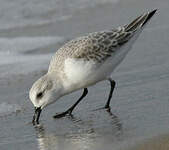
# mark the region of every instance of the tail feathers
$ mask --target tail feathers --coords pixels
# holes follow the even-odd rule
[[[150,20],[157,10],[158,9],[156,9],[152,11],[142,15],[138,17],[133,21],[129,24],[125,26],[124,27],[126,32],[128,32],[132,31],[133,32],[137,30],[137,29],[142,27],[146,25],[149,20]]]

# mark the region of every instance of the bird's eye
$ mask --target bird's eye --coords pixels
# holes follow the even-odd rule
[[[37,94],[37,98],[39,99],[42,98],[43,94],[42,92],[41,92]]]

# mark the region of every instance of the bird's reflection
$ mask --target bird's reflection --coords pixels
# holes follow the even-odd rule
[[[118,117],[111,113],[111,111],[108,111],[109,117],[105,117],[105,119],[109,118],[109,121],[107,122],[99,116],[92,116],[86,121],[85,119],[85,121],[79,118],[72,116],[66,118],[64,123],[70,123],[72,126],[71,130],[67,130],[65,129],[65,133],[63,130],[62,134],[58,134],[57,131],[59,130],[57,126],[55,130],[47,127],[49,126],[39,125],[35,127],[35,128],[37,136],[38,146],[40,150],[48,150],[52,149],[59,150],[65,149],[66,150],[74,150],[79,149],[83,150],[90,149],[94,149],[95,145],[97,145],[98,140],[103,138],[107,134],[111,135],[114,138],[118,136],[117,132],[118,133],[122,133],[122,126],[118,118]],[[60,126],[60,128],[66,128],[63,123],[63,126]],[[107,124],[106,127],[99,124]],[[104,116],[108,116],[105,113],[104,114]],[[56,124],[49,124],[53,126]],[[99,114],[101,114],[100,111]],[[92,119],[95,118],[94,120]]]
[[[111,109],[107,109],[106,111],[107,111],[111,118],[112,122],[112,124],[116,126],[119,131],[122,131],[122,125],[118,117],[111,112]]]
[[[45,129],[43,125],[39,125],[35,127],[36,132],[37,136],[38,148],[41,150],[49,150],[53,148],[57,150],[57,148],[59,145],[57,136],[55,136],[52,134],[50,134],[46,133]]]

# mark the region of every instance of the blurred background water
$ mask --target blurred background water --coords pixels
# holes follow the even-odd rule
[[[169,126],[169,44],[169,0],[163,0],[81,0],[0,0],[0,150],[38,149],[43,150],[104,150],[130,150],[146,150],[156,149],[169,150],[168,142]],[[28,97],[28,92],[33,82],[46,72],[50,61],[51,57],[58,48],[70,39],[92,32],[108,29],[129,23],[133,19],[146,11],[154,9],[155,8],[159,9],[157,13],[143,32],[121,65],[115,71],[111,76],[116,80],[117,86],[111,103],[112,111],[112,115],[103,110],[93,111],[103,106],[107,98],[109,90],[109,83],[104,82],[100,83],[93,87],[89,88],[89,94],[79,105],[74,112],[74,118],[68,117],[55,120],[51,117],[57,112],[62,111],[69,107],[80,95],[82,90],[62,98],[56,103],[50,106],[46,110],[42,112],[41,123],[40,127],[33,127],[31,123],[33,112],[33,107]]]

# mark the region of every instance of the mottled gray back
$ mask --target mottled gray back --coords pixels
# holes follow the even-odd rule
[[[88,35],[81,37],[78,38],[69,42],[62,47],[57,51],[50,64],[49,68],[49,72],[51,71],[55,71],[59,70],[60,72],[63,68],[64,59],[69,58],[83,59],[87,61],[91,60],[99,64],[103,63],[107,58],[113,55],[118,51],[120,47],[126,43],[136,32],[137,31],[142,31],[138,29],[143,29],[147,23],[155,13],[157,11],[155,10],[152,11],[144,14],[138,17],[133,21],[129,24],[119,28],[106,31],[97,32],[88,34]],[[139,36],[137,35],[135,39]]]
[[[51,67],[53,66],[57,67],[56,66],[60,67],[58,69],[62,66],[65,59],[68,58],[76,58],[78,59],[83,58],[83,59],[88,61],[91,60],[98,62],[96,63],[101,63],[107,59],[109,57],[115,53],[118,49],[120,47],[127,42],[130,38],[131,33],[129,32],[125,32],[125,29],[122,27],[117,28],[119,29],[113,29],[113,30],[97,32],[91,33],[85,36],[77,38],[67,43],[57,51],[51,62],[49,70],[53,69],[55,69]]]

